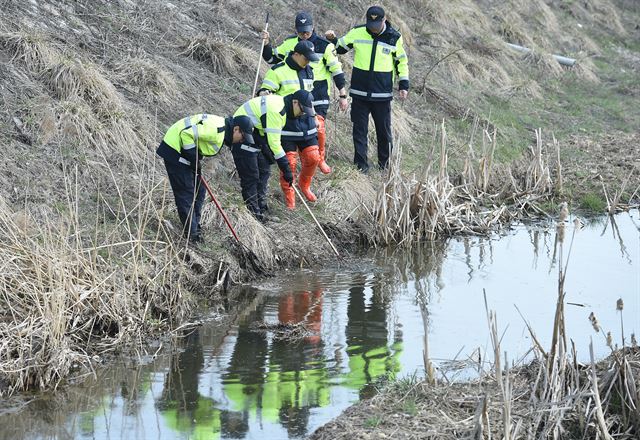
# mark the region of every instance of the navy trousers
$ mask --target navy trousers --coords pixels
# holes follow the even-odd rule
[[[165,165],[177,208],[178,214],[183,226],[183,235],[193,241],[200,241],[200,223],[201,213],[206,191],[199,178],[191,169],[190,167],[181,163],[171,163],[165,160]]]
[[[244,201],[247,207],[258,220],[264,220],[264,214],[268,211],[267,197],[268,181],[271,172],[270,165],[267,160],[261,152],[254,152],[245,150],[241,148],[241,144],[234,144],[231,148],[233,158],[240,180],[242,195]]]
[[[369,168],[367,157],[368,153],[368,133],[369,113],[373,117],[377,138],[378,164],[381,169],[387,168],[390,153],[392,148],[391,115],[391,101],[370,101],[353,98],[351,106],[351,120],[353,124],[354,158],[354,164],[362,171],[366,172]]]

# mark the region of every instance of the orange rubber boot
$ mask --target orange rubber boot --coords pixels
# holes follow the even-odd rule
[[[295,192],[293,188],[284,180],[282,171],[280,174],[280,184],[284,197],[285,203],[287,208],[291,210],[295,209]],[[297,165],[297,154],[294,150],[289,152],[286,152],[286,156],[289,162],[293,177],[295,182],[296,167]]]
[[[320,158],[317,145],[309,146],[299,152],[302,166],[299,178],[299,187],[301,191],[307,199],[312,202],[316,202],[317,198],[310,189],[311,181],[315,173]]]
[[[318,132],[319,154],[320,160],[318,166],[320,170],[323,174],[328,174],[332,171],[325,161],[326,130],[325,121],[325,117],[316,114],[316,124]]]

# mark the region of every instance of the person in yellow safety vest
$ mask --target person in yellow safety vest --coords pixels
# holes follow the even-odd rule
[[[314,115],[289,120],[282,132],[283,147],[295,178],[297,161],[296,154],[298,148],[302,165],[298,183],[300,190],[309,201],[314,202],[318,200],[309,187],[320,159],[319,152],[317,130]],[[299,42],[294,46],[294,50],[288,54],[284,62],[274,65],[267,73],[258,92],[259,96],[274,93],[281,96],[286,96],[299,90],[311,91],[313,87],[313,71],[309,63],[320,58],[314,50],[313,43],[306,40]],[[294,190],[281,175],[280,183],[285,199],[285,203],[288,209],[295,209],[295,194]]]
[[[254,143],[233,144],[231,149],[235,164],[240,178],[243,198],[247,207],[259,221],[267,221],[268,207],[266,200],[267,187],[271,163],[277,163],[284,179],[290,186],[293,182],[293,175],[283,147],[281,138],[284,127],[293,120],[303,116],[314,117],[313,103],[313,95],[305,90],[299,90],[284,97],[276,95],[259,96],[251,99],[238,108],[233,117],[248,116],[254,125]]]
[[[337,54],[347,53],[350,49],[354,49],[354,62],[349,94],[353,100],[351,110],[351,119],[353,123],[354,163],[360,171],[367,172],[369,168],[367,157],[368,150],[367,142],[369,113],[373,118],[376,130],[378,147],[378,164],[381,169],[386,169],[392,147],[391,126],[391,101],[393,97],[393,85],[396,75],[399,80],[399,99],[406,99],[409,87],[409,78],[408,59],[403,44],[402,36],[385,18],[385,10],[379,6],[372,6],[366,12],[366,24],[354,27],[343,38],[337,39],[334,31],[326,31],[325,36],[336,44]]]
[[[274,48],[269,44],[270,36],[267,31],[262,31],[262,37],[265,41],[262,57],[269,63],[273,64],[283,61],[299,41],[307,40],[313,43],[315,52],[320,55],[320,60],[311,62],[314,79],[312,94],[314,95],[314,108],[316,112],[316,122],[318,133],[318,141],[320,160],[318,167],[322,173],[329,174],[331,169],[326,162],[326,133],[325,122],[330,102],[331,78],[339,92],[339,108],[343,111],[347,111],[348,105],[345,83],[345,76],[342,70],[342,66],[337,56],[334,44],[315,33],[312,15],[306,12],[301,12],[296,15],[295,22],[296,34],[288,37],[278,46]]]
[[[183,235],[193,242],[201,241],[200,220],[202,207],[206,191],[201,184],[200,178],[201,158],[218,154],[223,145],[230,146],[235,143],[245,142],[250,143],[254,142],[252,135],[254,126],[250,118],[246,116],[225,118],[208,114],[197,114],[182,119],[171,126],[166,133],[156,152],[163,159],[174,196],[179,217],[183,226]]]

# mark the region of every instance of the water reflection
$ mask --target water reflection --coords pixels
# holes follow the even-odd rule
[[[186,438],[213,439],[222,437],[235,438],[251,438],[251,432],[266,426],[279,427],[284,431],[266,429],[274,438],[303,436],[309,432],[313,409],[330,407],[337,396],[330,390],[338,386],[357,394],[350,400],[370,394],[371,388],[380,378],[392,376],[400,370],[399,356],[402,351],[402,331],[389,332],[386,314],[391,297],[384,293],[389,277],[382,276],[372,277],[360,272],[345,284],[349,285],[347,298],[331,293],[331,309],[325,310],[325,290],[316,284],[307,289],[288,293],[258,305],[239,324],[234,335],[230,355],[222,371],[217,372],[222,398],[218,399],[202,394],[202,378],[205,362],[199,332],[195,331],[184,339],[182,351],[171,357],[170,365],[163,382],[163,391],[156,405],[167,427]],[[256,328],[253,323],[265,321],[289,325],[304,324],[307,334],[293,340]],[[347,311],[341,335],[332,335],[330,328],[336,321],[323,323],[324,315],[341,321],[334,313],[345,306]],[[342,302],[336,310],[335,301]]]
[[[532,344],[514,304],[532,324],[542,344],[547,346],[554,312],[559,252],[553,223],[530,226],[521,225],[492,238],[465,237],[427,244],[409,253],[388,248],[371,254],[357,269],[298,273],[256,292],[248,290],[241,296],[245,302],[228,326],[204,325],[173,344],[150,363],[133,368],[125,364],[109,368],[81,388],[69,387],[61,393],[41,396],[12,413],[0,414],[0,438],[154,438],[204,439],[237,438],[281,439],[302,437],[335,416],[358,398],[367,397],[381,378],[422,373],[432,365],[436,376],[454,380],[459,370],[491,358],[482,290],[486,290],[490,307],[498,313],[501,331],[507,328],[501,344],[512,360],[524,355]],[[614,303],[621,295],[625,302],[625,330],[637,333],[640,328],[640,232],[632,216],[620,215],[615,221],[584,222],[582,229],[568,223],[565,250],[575,231],[571,262],[567,277],[567,331],[578,347],[593,334],[587,316],[594,309],[602,326],[616,337],[619,320]],[[295,338],[282,337],[281,329],[305,329]],[[604,342],[598,340],[600,357],[608,354]]]
[[[199,391],[200,374],[204,364],[203,350],[199,335],[199,330],[195,330],[187,335],[181,343],[184,347],[180,352],[172,356],[168,373],[166,374],[162,393],[157,403],[157,408],[162,415],[167,427],[182,433],[189,433],[191,437],[202,439],[219,439],[221,430],[220,413],[216,408],[216,402],[209,397],[201,395]]]
[[[389,342],[388,335],[387,308],[390,297],[385,290],[388,286],[388,277],[381,277],[374,283],[371,295],[368,299],[366,293],[366,278],[363,274],[353,279],[352,285],[349,289],[349,298],[347,310],[348,322],[346,329],[346,339],[349,371],[345,378],[345,385],[358,390],[361,398],[370,395],[373,390],[371,388],[379,378],[393,376],[400,368],[398,361],[398,357],[402,350],[402,332],[393,333],[393,340]]]

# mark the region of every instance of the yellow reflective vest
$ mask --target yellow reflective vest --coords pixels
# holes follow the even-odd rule
[[[285,152],[282,146],[281,141],[282,130],[287,121],[285,104],[283,96],[273,95],[261,96],[250,99],[237,109],[233,116],[247,115],[253,123],[255,128],[262,137],[266,137],[269,147],[273,153],[276,160],[285,156]]]
[[[225,136],[225,118],[218,116],[206,114],[196,114],[177,121],[167,131],[157,153],[166,160],[172,163],[178,162],[188,166],[202,157],[217,155],[224,144]]]
[[[166,133],[163,141],[180,153],[182,149],[188,150],[198,147],[198,152],[203,156],[214,156],[219,152],[224,143],[225,127],[225,118],[206,114],[199,114],[187,117],[173,124]]]
[[[308,40],[314,44],[315,52],[321,55],[321,60],[309,62],[313,70],[314,86],[312,92],[314,99],[313,103],[315,111],[322,115],[325,115],[330,103],[329,92],[332,78],[339,90],[345,86],[345,79],[341,64],[336,54],[336,50],[334,44],[319,36],[314,32]],[[283,60],[292,51],[300,39],[297,35],[288,36],[277,48],[265,47],[263,54],[263,58],[268,62],[273,64]]]
[[[384,101],[392,99],[393,84],[396,77],[399,77],[399,90],[409,90],[409,79],[408,58],[403,46],[403,40],[401,34],[390,25],[387,20],[386,27],[382,33],[375,35],[368,31],[365,25],[358,26],[352,29],[344,36],[337,40],[336,50],[340,55],[354,49],[354,61],[351,82],[350,95],[355,99],[361,99],[373,101]]]
[[[276,64],[267,72],[261,86],[260,90],[268,90],[281,96],[286,96],[302,89],[311,91],[314,85],[313,70],[309,65],[303,68],[294,61],[291,52],[283,62]],[[317,130],[315,118],[304,115],[298,118],[288,119],[281,133],[283,141],[287,144],[293,143],[301,145],[306,144],[317,144]]]
[[[313,89],[314,78],[313,73],[313,69],[309,66],[303,68],[297,65],[291,57],[287,56],[286,60],[273,66],[267,72],[262,82],[260,90],[268,90],[280,96],[286,96],[295,92],[301,89],[311,92]]]

